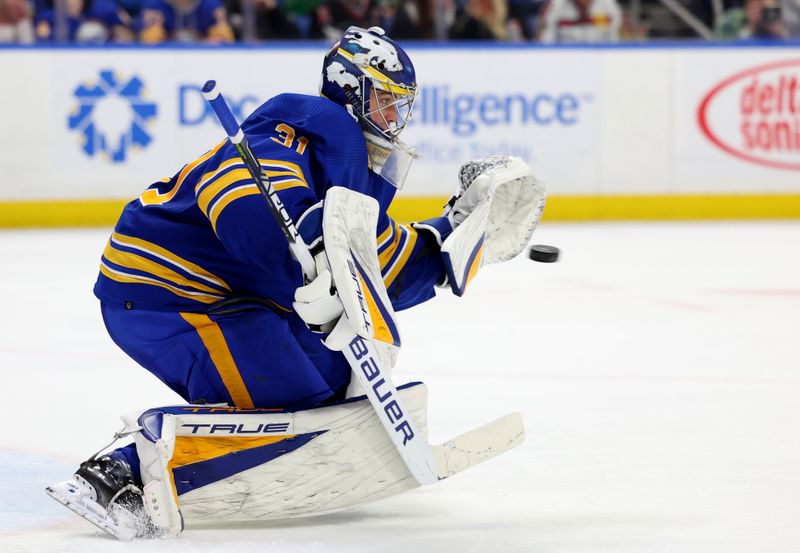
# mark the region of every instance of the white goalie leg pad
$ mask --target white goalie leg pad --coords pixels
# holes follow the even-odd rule
[[[333,187],[327,191],[324,202],[323,223],[323,238],[326,255],[337,291],[342,303],[347,321],[354,332],[367,340],[375,340],[399,348],[401,342],[396,317],[382,278],[376,245],[376,229],[378,217],[378,202],[369,196],[341,187]]]
[[[320,514],[398,494],[419,486],[387,435],[368,400],[362,397],[329,406],[298,411],[245,410],[223,407],[182,406],[152,409],[141,416],[144,449],[151,452],[147,468],[143,456],[142,475],[150,484],[171,484],[153,488],[160,510],[170,497],[178,497],[173,502],[187,522],[215,520],[261,520]],[[427,390],[422,383],[413,383],[398,390],[424,438],[426,431]],[[168,433],[172,435],[172,454],[166,459],[167,448],[154,447]],[[149,440],[156,435],[146,429],[160,426],[161,439]],[[137,450],[142,453],[137,439]]]
[[[456,228],[444,242],[441,249],[445,263],[451,288],[456,295],[462,296],[467,286],[483,264],[505,261],[515,257],[524,249],[542,216],[546,199],[546,186],[534,176],[530,167],[520,158],[505,156],[494,156],[467,164],[461,169],[462,187],[449,215]]]
[[[172,415],[148,411],[142,414],[137,413],[124,415],[123,420],[127,427],[139,426],[141,430],[133,436],[140,461],[140,469],[143,482],[143,502],[152,522],[166,536],[176,536],[183,530],[183,522],[171,476],[169,463],[173,456],[175,445],[175,421]]]
[[[136,439],[145,488],[145,502],[154,524],[174,535],[180,532],[183,523],[215,520],[238,521],[279,519],[327,513],[402,493],[420,486],[398,452],[365,396],[327,406],[296,411],[282,411],[193,405],[156,408],[126,419],[130,427],[140,429]],[[524,441],[524,430],[520,414],[513,413],[431,448],[439,479],[445,479],[512,449]],[[423,383],[411,383],[397,389],[423,440],[427,441],[427,390]]]

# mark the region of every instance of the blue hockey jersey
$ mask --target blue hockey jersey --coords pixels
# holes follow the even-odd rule
[[[156,311],[204,312],[215,303],[235,297],[252,297],[269,302],[277,312],[290,313],[295,288],[303,284],[299,265],[291,256],[285,239],[233,145],[226,139],[172,176],[155,183],[125,207],[103,254],[94,294],[103,301],[126,307]],[[446,277],[438,245],[451,229],[445,218],[438,218],[421,225],[399,225],[385,213],[397,190],[368,167],[368,155],[361,129],[345,109],[326,98],[284,93],[261,105],[242,125],[252,148],[307,244],[314,245],[321,239],[322,202],[329,187],[344,186],[378,199],[380,210],[376,241],[383,278],[395,309],[401,310],[433,297],[435,284]]]

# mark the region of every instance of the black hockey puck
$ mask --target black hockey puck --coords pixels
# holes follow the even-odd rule
[[[558,259],[560,251],[557,247],[546,245],[534,245],[530,247],[529,254],[530,259],[540,262],[549,263],[556,262]]]

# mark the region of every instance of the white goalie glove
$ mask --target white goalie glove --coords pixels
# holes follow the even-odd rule
[[[348,323],[347,318],[342,316],[344,312],[344,306],[334,286],[332,276],[323,250],[314,257],[317,269],[317,277],[306,285],[298,288],[295,292],[294,310],[312,331],[329,334],[323,341],[328,348],[334,350],[341,350],[352,338],[355,334]]]
[[[317,276],[313,281],[297,289],[293,306],[298,315],[311,329],[329,335],[322,341],[330,349],[339,351],[345,348],[356,335],[374,342],[379,355],[387,368],[394,365],[400,340],[396,318],[381,275],[375,240],[379,203],[371,197],[340,187],[333,187],[326,193],[322,223],[324,250],[315,256]]]
[[[459,296],[463,294],[467,285],[483,264],[505,261],[513,258],[524,249],[542,216],[546,198],[546,186],[534,176],[531,168],[521,158],[506,156],[492,156],[464,164],[459,171],[459,188],[445,208],[444,214],[455,229],[442,245],[442,251],[448,273],[448,281],[454,293]]]

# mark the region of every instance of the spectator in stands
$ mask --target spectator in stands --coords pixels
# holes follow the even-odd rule
[[[782,17],[783,25],[786,36],[793,38],[800,38],[800,0],[782,0],[781,6],[782,10]]]
[[[14,43],[27,44],[34,42],[33,22],[32,11],[25,0],[0,0],[0,43]]]
[[[87,12],[76,33],[75,41],[82,43],[125,43],[132,42],[135,38],[131,26],[132,22],[130,17],[126,11],[118,6],[113,0],[94,0]]]
[[[323,0],[223,0],[228,17],[228,21],[234,32],[236,41],[245,40],[286,40],[306,38],[310,21],[309,13],[299,16],[293,10],[301,9],[298,2],[310,9]],[[247,18],[252,17],[252,22]]]
[[[542,9],[545,0],[508,0],[508,14],[509,28],[516,28],[521,38],[528,40],[533,40],[536,36],[538,15]]]
[[[233,32],[227,18],[227,13],[220,0],[144,0],[138,22],[140,42],[147,44],[153,44],[171,40],[181,42],[233,42],[234,38]]]
[[[715,27],[715,33],[719,38],[732,39],[755,39],[766,40],[783,38],[786,34],[783,24],[781,6],[774,0],[747,0],[743,8],[734,8],[723,13]]]
[[[466,5],[457,10],[454,22],[450,29],[449,38],[456,40],[505,40],[507,36],[506,20],[507,14],[507,7],[506,0],[467,0]]]
[[[377,24],[383,28],[390,37],[400,40],[429,40],[434,38],[433,0],[379,0],[376,11],[377,19]]]
[[[67,0],[63,3],[65,10],[64,24],[65,22],[64,37],[57,36],[58,33],[56,13],[54,9],[45,9],[36,13],[35,20],[35,30],[36,40],[42,42],[51,42],[62,39],[66,41],[71,42],[75,40],[77,32],[81,24],[84,20],[84,0]]]
[[[120,8],[130,16],[134,20],[139,14],[141,10],[144,0],[111,0]]]
[[[780,39],[785,37],[785,31],[783,25],[781,5],[774,0],[748,0],[745,4],[745,10],[747,14],[748,30],[750,38],[763,39]]]
[[[335,41],[340,39],[346,29],[351,26],[358,26],[366,29],[377,24],[377,17],[372,0],[329,0],[318,6],[314,13],[313,20],[309,33],[311,38],[323,38],[330,41]]]
[[[314,14],[316,10],[325,0],[281,0],[281,4],[289,19],[297,28],[301,38],[308,38],[309,36]]]
[[[399,0],[375,0],[374,11],[374,17],[377,25],[386,30],[391,29],[394,23],[395,17],[398,11],[399,4]]]
[[[545,43],[570,43],[615,42],[619,40],[619,32],[623,18],[621,9],[616,0],[552,0],[545,8],[542,18],[544,22],[540,38]]]
[[[689,0],[688,6],[691,13],[710,29],[713,29],[717,22],[715,19],[714,0]],[[743,5],[744,0],[719,0],[721,8],[723,12]]]
[[[254,0],[255,16],[255,33],[257,38],[263,40],[284,40],[297,39],[301,38],[300,32],[297,26],[294,22],[290,20],[287,14],[282,8],[278,0]]]

